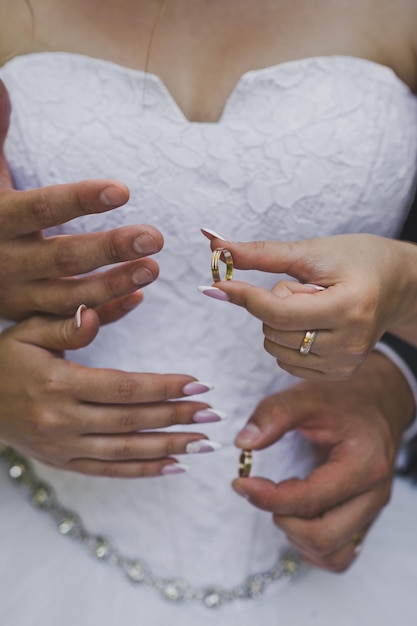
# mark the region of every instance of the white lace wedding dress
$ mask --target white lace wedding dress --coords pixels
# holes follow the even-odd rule
[[[306,568],[294,581],[283,575],[257,596],[266,576],[253,580],[253,574],[268,572],[278,578],[277,556],[288,547],[282,533],[273,525],[270,514],[256,510],[232,491],[229,484],[237,473],[238,452],[232,440],[262,398],[295,382],[263,351],[261,325],[240,308],[201,296],[196,286],[211,283],[209,246],[198,230],[206,225],[236,240],[275,239],[284,240],[359,231],[395,236],[402,226],[414,192],[417,157],[417,100],[390,69],[358,58],[334,57],[304,59],[244,74],[236,86],[218,123],[189,123],[159,78],[92,58],[64,53],[41,53],[14,58],[0,72],[11,94],[14,114],[6,151],[18,189],[106,176],[119,178],[131,188],[131,200],[126,207],[101,215],[85,216],[55,231],[66,233],[98,231],[130,223],[152,223],[163,231],[166,245],[158,257],[160,279],[146,290],[145,303],[122,321],[102,330],[92,346],[68,356],[85,364],[135,371],[183,372],[214,383],[215,389],[202,398],[229,415],[225,422],[196,428],[224,446],[216,454],[186,457],[192,471],[184,475],[135,481],[87,477],[33,464],[38,478],[52,486],[61,506],[78,515],[89,537],[71,541],[72,520],[32,505],[26,487],[9,479],[7,461],[0,463],[0,623],[4,626],[118,626],[122,624],[224,626],[328,625],[333,626],[414,624],[417,618],[417,491],[398,480],[392,501],[367,538],[363,553],[348,573],[339,576]],[[296,434],[289,434],[278,444],[255,456],[254,473],[278,479],[305,474],[315,461],[312,448]],[[94,543],[93,536],[105,537],[127,560],[142,559],[155,576],[153,584],[132,583],[126,575],[126,560],[113,565],[108,543]],[[210,611],[203,602],[215,604],[225,591],[240,587],[254,598],[234,600]],[[195,589],[211,589],[209,597],[190,602],[174,600],[183,592],[178,579]],[[271,286],[278,277],[247,273],[242,278]],[[129,574],[140,579],[139,568]]]

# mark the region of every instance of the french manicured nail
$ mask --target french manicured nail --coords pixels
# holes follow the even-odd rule
[[[150,270],[146,267],[138,267],[132,275],[132,280],[136,285],[140,286],[148,284],[154,280],[154,277]]]
[[[182,390],[185,395],[195,395],[207,392],[213,389],[215,387],[211,383],[207,383],[199,381],[195,381],[188,383],[184,386]]]
[[[192,418],[195,423],[208,423],[222,421],[227,418],[227,414],[224,412],[212,409],[203,409],[198,411],[194,414]]]
[[[199,286],[198,288],[201,293],[212,298],[224,301],[228,301],[230,300],[227,294],[221,290],[217,288],[209,286]]]
[[[256,441],[260,437],[261,431],[255,424],[249,423],[239,432],[235,440],[237,444],[241,447],[250,448]]]
[[[119,188],[115,186],[109,186],[102,191],[99,198],[101,203],[107,206],[117,207],[123,205],[127,200],[127,195],[126,191]]]
[[[136,252],[142,255],[146,255],[156,253],[159,249],[156,242],[152,236],[148,232],[144,232],[134,240],[133,246]]]
[[[184,464],[176,463],[171,463],[173,464],[166,465],[162,468],[161,473],[163,475],[172,475],[184,473],[190,470],[190,466]]]
[[[88,308],[83,304],[78,307],[74,317],[74,321],[75,329],[78,330],[81,328],[82,324],[82,312]]]
[[[208,453],[213,452],[218,450],[222,447],[221,444],[215,442],[210,440],[196,440],[198,441],[193,441],[187,444],[185,451],[188,454]]]
[[[227,242],[227,241],[231,242],[233,241],[229,238],[224,237],[224,236],[219,234],[215,231],[211,229],[207,228],[201,228],[201,233],[210,239],[215,238],[217,238],[223,241]]]

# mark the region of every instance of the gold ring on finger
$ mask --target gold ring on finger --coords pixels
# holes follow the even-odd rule
[[[318,331],[306,331],[303,340],[299,349],[300,354],[304,356],[308,355],[318,334]]]

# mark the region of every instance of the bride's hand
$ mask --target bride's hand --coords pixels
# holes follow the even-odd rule
[[[64,359],[64,350],[78,349],[91,343],[99,330],[99,318],[93,309],[78,310],[75,320],[50,317],[33,317],[0,334],[0,440],[23,454],[58,468],[93,475],[128,477],[132,478],[182,472],[188,469],[170,456],[190,452],[208,452],[217,448],[200,433],[153,431],[176,424],[189,424],[216,421],[222,417],[222,413],[211,410],[207,403],[181,399],[191,395],[208,391],[209,387],[186,375],[174,374],[132,373],[107,369],[91,369]]]
[[[129,191],[119,180],[92,180],[19,192],[13,188],[12,178],[3,150],[9,124],[10,103],[4,84],[0,81],[0,317],[18,321],[36,313],[46,313],[68,316],[74,314],[79,302],[84,302],[90,307],[96,308],[102,320],[111,322],[113,299],[123,298],[126,312],[143,298],[138,289],[152,282],[158,277],[158,265],[153,259],[144,258],[159,251],[163,244],[163,237],[157,229],[149,225],[130,225],[104,232],[44,238],[42,229],[60,225],[82,215],[106,212],[125,204],[129,198]],[[91,274],[94,270],[107,265],[114,265],[104,271]]]
[[[359,367],[382,334],[388,329],[409,340],[417,336],[417,246],[372,235],[344,235],[286,243],[269,241],[246,243],[229,242],[214,236],[209,230],[202,231],[210,239],[212,248],[227,247],[232,253],[235,267],[239,269],[254,269],[272,273],[286,273],[301,282],[281,281],[270,290],[234,280],[218,282],[204,293],[244,307],[263,322],[266,350],[275,357],[282,368],[299,377],[308,378],[341,380],[349,377]],[[306,331],[318,331],[308,354],[301,354],[300,350]],[[321,291],[307,285],[312,283],[327,288]]]
[[[349,381],[337,382],[304,381],[260,403],[249,422],[249,427],[239,434],[236,441],[237,447],[260,450],[280,439],[287,431],[296,430],[315,444],[324,458],[323,462],[304,479],[291,478],[277,484],[264,478],[239,478],[234,481],[234,489],[257,507],[272,512],[274,520],[308,562],[331,571],[343,571],[353,562],[358,550],[358,541],[362,541],[375,519],[389,500],[395,469],[395,461],[403,432],[410,422],[414,411],[414,402],[408,384],[393,364],[383,354],[373,353]]]

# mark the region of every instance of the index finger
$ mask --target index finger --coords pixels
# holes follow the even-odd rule
[[[110,179],[103,180],[89,180],[76,183],[57,185],[24,191],[10,190],[0,190],[0,240],[7,240],[26,235],[51,227],[60,225],[82,215],[101,213],[125,204],[129,198],[129,190],[122,182]]]

